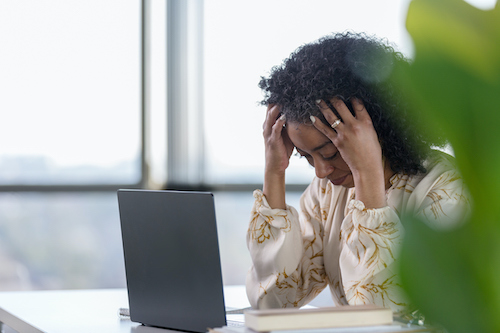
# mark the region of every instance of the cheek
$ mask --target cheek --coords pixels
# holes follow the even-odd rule
[[[350,170],[349,166],[347,164],[343,159],[338,159],[340,160],[336,163],[335,167],[341,170]]]

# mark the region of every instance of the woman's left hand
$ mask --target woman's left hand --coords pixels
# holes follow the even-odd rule
[[[329,124],[333,124],[334,128],[325,124],[315,117],[314,126],[332,141],[339,151],[342,157],[351,170],[356,188],[357,197],[359,193],[363,198],[385,193],[385,185],[384,168],[382,160],[382,152],[380,144],[370,116],[362,102],[356,98],[351,99],[351,104],[354,111],[354,116],[344,102],[339,98],[335,97],[329,100],[342,119],[339,123],[337,117],[324,101],[320,101],[318,105]],[[377,206],[385,204],[385,197],[382,201],[378,200],[374,205]],[[363,201],[368,208],[366,200],[371,201],[369,198],[364,199],[356,198]]]
[[[342,157],[350,168],[352,172],[366,172],[373,168],[374,163],[381,164],[382,160],[382,155],[381,148],[376,131],[373,126],[371,118],[363,104],[359,99],[353,98],[351,102],[355,115],[354,117],[351,112],[343,101],[339,98],[334,97],[330,101],[341,118],[341,122],[333,129],[320,121],[315,121],[314,126],[332,141],[339,151]],[[321,101],[318,105],[329,124],[333,124],[339,119],[325,102]]]

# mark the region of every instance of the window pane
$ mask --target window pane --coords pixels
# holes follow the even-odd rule
[[[140,1],[102,0],[17,0],[0,2],[0,139],[0,184],[42,184],[137,183],[140,178],[140,99],[141,95],[140,56]]]
[[[118,209],[116,193],[112,192],[96,193],[36,193],[23,192],[19,193],[0,193],[0,261],[0,290],[98,288],[125,287],[125,278]]]
[[[341,32],[347,30],[377,35],[397,44],[402,52],[411,55],[412,45],[404,26],[408,0],[353,0],[349,1],[331,0],[260,0],[248,1],[213,0],[205,2],[205,47],[204,52],[205,80],[204,84],[207,173],[208,182],[221,183],[262,183],[264,159],[262,128],[266,108],[257,104],[262,98],[258,83],[261,76],[266,76],[269,70],[286,58],[300,45],[317,39],[332,32]],[[314,173],[304,160],[293,157],[287,176],[289,182],[308,183]]]

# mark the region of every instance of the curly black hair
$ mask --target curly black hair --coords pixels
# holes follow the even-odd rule
[[[343,32],[326,36],[314,42],[301,46],[279,66],[273,67],[268,78],[262,77],[259,86],[263,91],[265,96],[260,103],[264,105],[275,104],[279,105],[288,122],[309,123],[311,114],[326,122],[315,101],[320,99],[327,101],[336,96],[342,98],[350,108],[350,98],[358,98],[362,100],[370,116],[380,141],[384,157],[388,160],[393,171],[414,174],[425,171],[424,162],[431,150],[431,146],[443,146],[446,142],[441,138],[432,136],[419,125],[419,115],[411,106],[403,88],[392,78],[395,66],[406,66],[410,65],[401,53],[395,51],[393,47],[375,37],[349,32]]]

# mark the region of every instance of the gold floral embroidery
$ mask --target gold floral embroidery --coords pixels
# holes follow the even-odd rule
[[[256,212],[254,212],[251,219],[249,226],[248,232],[251,236],[251,238],[259,243],[262,243],[271,238],[276,239],[276,237],[273,232],[273,227],[272,223],[276,218],[272,216],[263,216]],[[283,232],[289,232],[291,229],[291,222],[287,215],[283,216],[279,216],[279,218],[282,218],[285,222],[284,226],[277,228]],[[259,224],[260,218],[265,219]]]
[[[403,307],[407,305],[403,302],[398,302],[390,296],[390,292],[396,289],[400,289],[401,285],[395,282],[396,275],[392,275],[380,284],[370,283],[364,283],[358,282],[354,284],[347,290],[347,294],[353,294],[348,300],[350,304],[361,304],[376,303],[385,307],[391,307],[392,304]],[[374,297],[380,297],[382,304],[379,302],[375,302]]]
[[[310,254],[305,257],[307,258],[311,261],[316,258],[324,256],[323,255],[323,247],[321,246],[319,251],[316,252],[315,248],[314,250],[314,245],[317,243],[318,239],[317,231],[316,229],[312,229],[313,236],[311,240],[310,241],[304,240],[303,248],[305,253],[309,253]],[[322,230],[320,230],[320,233],[322,233]],[[320,237],[319,241],[321,241]]]
[[[328,218],[328,213],[329,207],[326,207],[321,210],[321,220],[323,223],[327,223],[326,222]]]
[[[272,236],[272,232],[270,222],[269,220],[259,224],[259,219],[260,215],[254,212],[251,219],[249,227],[248,232],[253,240],[257,241],[258,243],[262,243],[268,239]],[[272,217],[268,218],[272,220]]]
[[[310,270],[310,276],[305,282],[299,273],[295,271],[289,275],[285,271],[276,273],[273,279],[275,280],[275,286],[277,289],[277,294],[283,296],[282,303],[282,307],[298,307],[302,305],[306,297],[312,298],[321,292],[324,286],[324,282],[325,274],[323,269],[315,268]]]
[[[318,205],[314,205],[312,209],[312,211],[314,215],[314,219],[319,220],[317,221],[322,221],[322,213],[321,209]]]
[[[353,231],[354,231],[354,226],[351,220],[350,222],[345,224],[347,225],[343,225],[341,231],[340,229],[339,237],[339,241],[343,241],[344,245],[346,243],[348,243]]]
[[[391,185],[400,184],[400,185],[394,187],[393,189],[396,190],[404,190],[404,192],[411,194],[414,190],[414,186],[410,184],[411,180],[408,175],[398,173],[393,176],[390,180]]]
[[[267,283],[265,287],[261,284],[263,283],[259,283],[259,298],[262,299],[268,294],[267,289],[269,285],[273,280],[271,278]]]
[[[449,186],[452,183],[460,180],[462,178],[456,173],[447,173],[440,176],[433,186],[435,190],[428,192],[427,196],[432,202],[430,210],[435,220],[443,217],[448,215],[444,211],[440,201],[444,198],[450,198],[454,197],[448,192],[450,191]],[[460,199],[462,199],[463,195],[461,195]]]
[[[345,304],[346,305],[348,304],[344,291],[343,286],[341,286],[341,282],[340,279],[336,278],[334,278],[329,282],[338,297],[341,304]]]
[[[393,252],[394,244],[398,242],[399,237],[399,233],[394,222],[383,222],[380,227],[376,229],[372,229],[359,225],[357,229],[361,235],[362,234],[366,235],[370,240],[374,249],[372,255],[368,258],[364,258],[366,267],[373,267],[381,265],[386,268],[389,264],[383,260],[382,250],[384,250],[384,254],[388,253],[392,261],[394,261],[395,257]],[[367,246],[362,242],[363,237],[359,237],[359,242],[363,248],[362,252],[366,254]],[[358,263],[360,262],[361,256],[359,252],[359,248],[357,248]]]
[[[288,281],[289,276],[287,275],[285,270],[282,271],[284,272],[278,272],[276,276],[276,287],[280,290],[282,290],[290,288],[294,288],[298,283],[299,282],[297,277],[296,277],[294,273],[291,278],[291,281]],[[293,284],[289,283],[293,281]]]
[[[325,195],[326,194],[331,194],[332,192],[332,185],[331,187],[329,182],[326,186],[327,187],[320,187],[320,190],[321,194]]]

